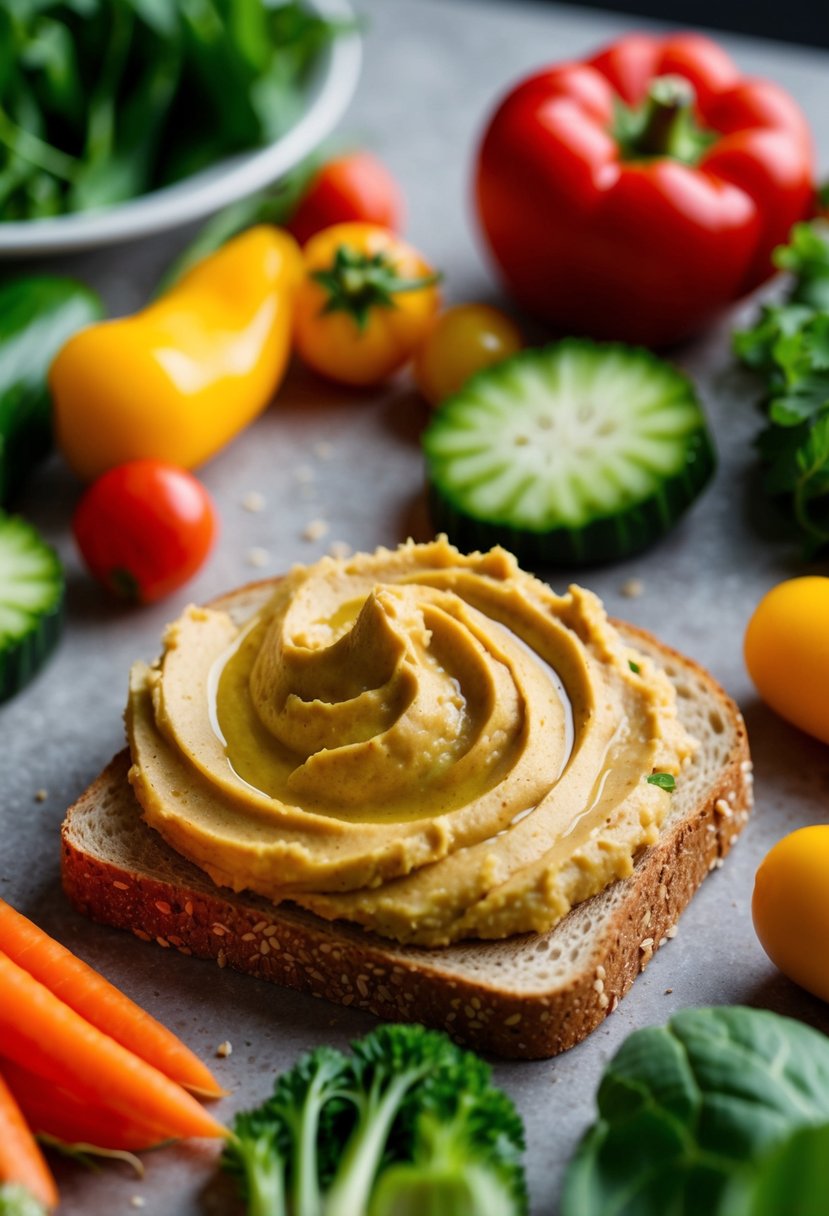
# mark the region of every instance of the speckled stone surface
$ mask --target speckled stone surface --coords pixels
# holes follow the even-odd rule
[[[234,1051],[214,1067],[233,1095],[217,1107],[224,1117],[266,1095],[274,1072],[288,1066],[300,1050],[326,1042],[342,1045],[371,1026],[370,1017],[261,983],[85,922],[69,908],[58,886],[59,826],[65,808],[122,744],[121,716],[129,663],[155,654],[162,626],[186,603],[319,556],[337,539],[362,549],[427,535],[418,440],[425,409],[404,381],[374,395],[340,392],[296,372],[267,414],[202,472],[220,507],[224,529],[215,557],[191,587],[157,607],[134,611],[111,605],[87,579],[72,548],[68,521],[79,490],[57,460],[43,468],[18,506],[55,544],[65,561],[69,585],[69,625],[58,655],[28,690],[0,710],[0,892],[163,1019],[208,1059],[225,1039]],[[754,870],[770,844],[796,826],[826,820],[829,803],[829,751],[775,718],[754,696],[740,657],[743,631],[755,603],[771,584],[804,569],[762,506],[751,443],[758,427],[754,384],[733,366],[727,339],[733,316],[675,357],[697,379],[722,454],[715,484],[674,533],[644,558],[588,575],[612,612],[649,628],[708,667],[744,708],[756,764],[757,813],[724,868],[708,878],[678,928],[617,1010],[588,1041],[554,1062],[496,1065],[496,1076],[516,1100],[527,1123],[533,1216],[555,1216],[564,1163],[590,1118],[599,1071],[625,1035],[689,1005],[744,1002],[792,1014],[829,1032],[828,1008],[791,985],[769,964],[752,931],[749,906]],[[343,132],[380,152],[403,183],[409,202],[408,234],[444,269],[450,299],[500,299],[475,237],[467,195],[473,144],[485,114],[508,81],[548,60],[580,54],[632,26],[630,21],[593,11],[492,0],[362,0],[370,21],[364,77]],[[148,1155],[143,1181],[116,1165],[96,1175],[60,1165],[64,1216],[116,1216],[142,1207],[150,1216],[191,1216],[238,1211],[225,1184],[215,1178],[213,1149],[182,1147]],[[824,53],[724,37],[743,70],[772,76],[799,98],[813,125],[825,172],[829,166],[829,59]],[[51,263],[99,286],[114,313],[138,307],[189,233]],[[314,542],[302,538],[307,524],[319,518],[330,530]],[[265,510],[251,514],[242,503],[251,490],[264,495]],[[643,582],[639,598],[624,598],[621,588],[632,577]],[[250,565],[250,551],[266,552],[265,570]],[[553,586],[566,586],[566,570],[552,577]]]

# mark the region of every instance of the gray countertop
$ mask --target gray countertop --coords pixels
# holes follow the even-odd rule
[[[67,566],[69,625],[57,656],[28,690],[0,710],[0,892],[170,1025],[207,1059],[228,1038],[234,1054],[214,1065],[233,1095],[217,1108],[221,1116],[259,1100],[300,1050],[325,1042],[342,1045],[371,1026],[370,1017],[238,975],[88,923],[69,908],[59,886],[59,826],[65,809],[122,743],[121,716],[130,661],[155,655],[163,625],[190,600],[198,601],[262,574],[247,560],[254,546],[268,551],[267,574],[314,559],[339,539],[360,550],[426,535],[418,438],[426,411],[404,380],[372,395],[340,392],[296,371],[267,414],[201,472],[221,511],[223,530],[215,557],[188,588],[160,605],[136,611],[110,604],[82,572],[67,526],[79,490],[56,458],[39,473],[19,506],[55,544]],[[803,569],[762,508],[752,442],[758,427],[754,385],[733,366],[727,339],[735,315],[675,357],[698,381],[722,456],[714,485],[676,531],[643,558],[588,575],[612,612],[650,629],[712,670],[745,711],[756,764],[757,812],[725,867],[709,877],[681,921],[678,936],[661,950],[614,1014],[582,1045],[552,1062],[495,1065],[497,1078],[515,1099],[527,1123],[533,1216],[554,1216],[564,1164],[589,1120],[599,1071],[623,1038],[635,1027],[662,1022],[682,1006],[748,1002],[791,1014],[829,1032],[829,1010],[779,976],[762,952],[751,926],[749,903],[755,867],[772,842],[794,827],[827,819],[829,751],[774,717],[755,697],[743,665],[740,645],[749,614],[768,586]],[[370,20],[363,83],[343,129],[386,159],[408,194],[408,234],[445,272],[448,298],[500,299],[474,234],[467,194],[472,149],[484,116],[508,81],[546,61],[581,54],[632,26],[632,21],[594,11],[493,0],[362,0]],[[128,1213],[139,1194],[149,1215],[176,1216],[237,1211],[224,1184],[214,1180],[213,1151],[180,1146],[148,1156],[143,1181],[115,1165],[96,1175],[60,1165],[64,1216]],[[744,71],[771,76],[798,98],[813,125],[825,172],[829,165],[829,56],[810,50],[723,36]],[[98,285],[114,313],[137,308],[190,232],[50,263]],[[314,543],[301,538],[306,523],[316,518],[332,521],[330,534]],[[266,496],[266,511],[251,515],[241,504],[251,489]],[[633,575],[644,583],[641,598],[625,599],[619,589]],[[567,571],[553,577],[553,586],[567,585]]]

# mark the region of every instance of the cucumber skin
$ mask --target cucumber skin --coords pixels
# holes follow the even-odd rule
[[[29,683],[42,667],[55,649],[62,633],[65,615],[65,581],[60,560],[52,549],[53,567],[56,585],[56,596],[46,612],[42,613],[24,637],[0,647],[0,705],[18,693]]]
[[[38,672],[54,650],[61,635],[64,617],[64,597],[62,591],[60,598],[50,612],[41,617],[36,627],[18,642],[12,643],[0,653],[0,705],[22,690]]]
[[[716,468],[716,456],[707,429],[702,425],[688,440],[688,461],[680,472],[665,480],[657,493],[621,512],[596,518],[584,527],[573,529],[562,527],[540,532],[475,518],[458,506],[449,494],[436,484],[427,473],[429,508],[435,531],[446,533],[450,541],[463,551],[486,550],[500,544],[530,567],[587,566],[611,563],[631,557],[647,549],[673,528],[679,518],[692,504],[711,478]]]

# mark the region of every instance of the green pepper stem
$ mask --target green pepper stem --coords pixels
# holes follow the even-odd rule
[[[688,120],[691,116],[695,98],[694,88],[688,80],[678,75],[665,75],[654,79],[649,88],[643,116],[643,124],[635,142],[636,151],[644,156],[678,155],[680,147],[687,135]]]

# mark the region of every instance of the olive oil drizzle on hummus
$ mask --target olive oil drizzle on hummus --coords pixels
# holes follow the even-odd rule
[[[225,750],[229,770],[244,787],[265,797],[285,800],[291,797],[290,776],[304,760],[269,732],[258,715],[250,690],[251,673],[267,633],[268,619],[258,616],[244,629],[227,650],[212,663],[208,683],[208,698],[211,727]],[[457,756],[468,750],[474,741],[473,720],[460,678],[445,669],[428,651],[420,659],[431,666],[436,677],[445,679],[455,696],[459,726],[454,747],[448,743],[441,754],[431,756],[430,771],[417,783],[410,783],[405,796],[373,807],[370,789],[353,815],[335,800],[329,808],[322,799],[314,806],[320,813],[365,822],[407,821],[449,812],[472,801],[502,777],[504,765],[479,765],[463,782],[440,780]],[[562,748],[556,770],[550,771],[551,782],[558,779],[569,761],[574,739],[572,704],[559,674],[513,630],[493,620],[489,627],[503,637],[504,649],[518,648],[549,682],[561,705],[563,730]],[[358,600],[343,605],[328,619],[313,622],[327,627],[336,639],[344,636],[359,617],[362,603]],[[514,814],[512,825],[533,811],[536,801]]]
[[[655,841],[672,796],[646,780],[654,770],[678,775],[695,745],[677,719],[674,687],[654,662],[626,646],[594,594],[574,586],[563,596],[523,571],[504,549],[465,556],[442,540],[296,568],[275,587],[270,601],[238,619],[221,609],[190,608],[166,631],[164,654],[154,666],[134,665],[126,720],[133,760],[130,778],[147,822],[221,885],[298,903],[328,919],[347,919],[401,941],[434,947],[468,937],[493,938],[552,927],[571,907],[631,871],[636,852]]]

